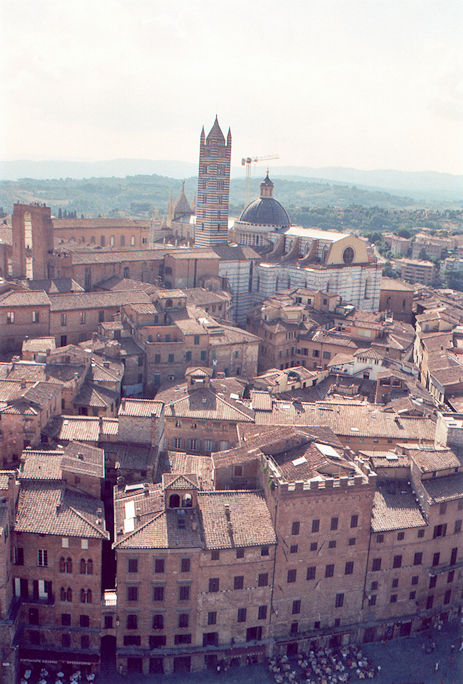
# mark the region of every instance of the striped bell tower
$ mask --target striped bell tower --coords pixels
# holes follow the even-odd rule
[[[231,151],[231,133],[229,128],[226,143],[216,115],[214,123],[206,139],[204,127],[201,132],[198,180],[198,190],[196,208],[195,245],[201,247],[208,247],[227,242],[228,226],[228,215]]]

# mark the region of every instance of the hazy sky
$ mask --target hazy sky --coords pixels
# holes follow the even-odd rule
[[[237,164],[243,155],[280,154],[280,164],[318,166],[336,165],[363,168],[431,169],[463,174],[463,0],[139,0],[0,0],[1,58],[0,159],[107,159],[123,157],[197,161],[200,126],[211,127],[216,112],[224,130],[230,125],[233,133],[233,163]]]

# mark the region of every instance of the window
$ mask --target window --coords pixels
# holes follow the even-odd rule
[[[79,622],[80,623],[80,627],[87,628],[88,628],[90,623],[89,616],[87,615],[80,615]]]
[[[429,583],[429,587],[430,589],[435,587],[437,582],[437,577],[438,576],[434,575],[430,577]]]
[[[397,602],[398,595],[396,594],[391,594],[390,597],[390,603],[394,603]]]
[[[299,614],[301,611],[301,600],[294,600],[292,604],[292,614]]]
[[[88,649],[90,645],[90,640],[88,635],[82,635],[81,638],[81,648],[84,649]]]
[[[336,548],[336,541],[334,540],[330,540],[328,543],[328,548]]]
[[[312,520],[312,533],[316,533],[319,532],[320,525],[320,521],[319,519],[316,519]]]
[[[382,534],[380,534],[376,536],[376,542],[379,543],[383,543],[384,541],[384,535]]]
[[[32,322],[35,323],[39,323],[39,312],[37,311],[33,311],[32,314]]]
[[[422,556],[423,556],[422,552],[416,552],[414,555],[414,561],[413,563],[415,566],[423,564],[422,563]]]
[[[84,590],[86,589],[81,589],[80,594],[80,602],[83,603],[92,603],[92,593],[90,589]]]
[[[191,642],[191,634],[178,634],[174,636],[174,642],[176,645],[181,644],[190,644]]]
[[[93,563],[92,559],[86,559],[82,558],[80,561],[80,574],[84,574],[91,575],[93,574]]]
[[[316,542],[312,542],[310,545],[310,551],[316,551],[318,547],[318,543]]]
[[[423,538],[425,533],[425,530],[424,529],[420,529],[417,534],[418,538]]]
[[[202,361],[206,361],[207,357],[207,353],[206,350],[202,350],[200,353],[200,360]]]
[[[455,521],[454,532],[456,534],[461,532],[462,528],[462,521],[463,520],[459,519]]]
[[[200,336],[198,335],[194,335],[194,345],[199,345],[200,341]]]
[[[140,646],[141,642],[141,637],[138,635],[124,635],[124,639],[123,640],[124,646]],[[151,638],[155,639],[158,637],[149,637],[151,641]]]
[[[168,363],[174,363],[174,355],[173,353],[169,353],[168,356]]]
[[[288,570],[287,577],[287,583],[293,583],[296,581],[296,577],[297,573],[296,569],[290,569],[292,570]]]
[[[309,566],[308,568],[307,566],[306,579],[309,580],[315,580],[316,574],[316,567],[314,566]]]
[[[130,244],[131,246],[135,246],[135,237],[133,234],[130,238]]]
[[[300,522],[298,521],[296,521],[292,523],[291,534],[294,535],[299,535],[300,529]]]
[[[348,543],[349,546],[352,546],[356,544],[356,538],[349,538]]]
[[[237,622],[245,622],[246,620],[246,612],[247,612],[246,608],[239,608],[238,611],[237,618]]]
[[[208,625],[215,625],[217,621],[217,612],[213,611],[212,612],[208,612]]]
[[[190,598],[190,586],[188,585],[180,585],[179,588],[179,600],[182,601],[188,601]]]
[[[399,585],[399,580],[398,578],[394,578],[392,582],[392,588],[397,588]]]
[[[445,502],[441,502],[439,508],[439,514],[445,514],[447,509],[447,503]]]
[[[412,576],[411,580],[411,584],[413,585],[417,585],[419,581],[419,576]]]
[[[131,573],[137,573],[138,571],[138,559],[134,558],[130,558],[132,559],[128,559],[128,572]]]
[[[374,558],[372,564],[372,571],[380,571],[381,569],[381,558]]]
[[[416,591],[411,591],[409,594],[409,600],[414,600],[416,597]]]
[[[237,548],[236,551],[236,557],[237,559],[244,558],[244,549],[242,548]]]
[[[358,527],[358,523],[359,517],[357,514],[355,514],[351,516],[350,525],[351,528],[356,528]]]
[[[335,599],[335,607],[338,608],[343,606],[344,602],[344,593],[337,593]]]
[[[440,559],[440,553],[438,552],[436,553],[434,553],[433,557],[432,566],[435,566],[439,565]]]
[[[393,568],[400,568],[402,565],[402,555],[395,555],[393,559]]]
[[[292,622],[290,626],[290,634],[297,634],[298,632],[298,622]]]
[[[454,579],[454,570],[452,570],[448,572],[447,579],[447,583],[452,583]]]
[[[447,526],[446,524],[442,524],[434,526],[433,537],[433,538],[444,537],[446,536],[446,532]]]
[[[38,549],[37,564],[39,566],[44,567],[48,566],[48,554],[46,549]]]
[[[159,630],[164,628],[164,616],[161,614],[154,614],[152,620],[152,629],[155,630]]]
[[[164,586],[154,586],[153,589],[153,601],[163,601],[164,599]]]
[[[260,605],[258,609],[258,619],[261,620],[265,620],[267,617],[267,606],[265,605]]]
[[[332,530],[333,531],[338,529],[338,517],[334,517],[332,518],[331,519],[330,530]]]
[[[192,356],[192,352],[189,350],[188,349],[185,353],[185,361],[189,362],[190,361],[191,361]]]
[[[261,547],[261,556],[269,556],[269,548],[268,546],[265,546]]]
[[[458,548],[456,547],[451,550],[450,565],[455,565],[457,560]]]
[[[433,601],[434,597],[433,595],[429,595],[427,598],[426,605],[426,609],[430,610],[433,606]]]
[[[404,532],[399,532],[397,535],[397,539],[400,540],[404,540],[405,534]]]
[[[312,356],[315,357],[319,357],[320,353],[319,350],[315,349],[314,349],[312,353]]]
[[[368,604],[369,606],[373,606],[376,605],[376,601],[377,597],[376,595],[372,595],[370,596],[369,597]]]
[[[260,587],[264,586],[268,586],[268,573],[262,573],[258,575],[258,586]]]
[[[14,324],[15,316],[14,312],[9,311],[8,313],[7,311],[7,318],[6,320],[7,324]]]
[[[451,593],[451,589],[449,589],[445,592],[444,597],[444,602],[443,600],[444,605],[448,605],[446,604],[450,603]]]
[[[62,313],[60,317],[60,323],[62,327],[66,326],[67,322],[67,315],[66,313]]]
[[[298,551],[298,544],[295,544],[290,546],[290,553],[297,553]]]
[[[374,581],[371,583],[371,587],[370,587],[372,591],[376,591],[377,590],[379,585],[378,581]]]
[[[70,626],[71,624],[71,614],[63,613],[61,615],[61,625],[64,626]]]
[[[164,573],[165,564],[164,563],[164,559],[156,558],[154,561],[154,571],[157,575],[158,574]]]
[[[15,547],[14,550],[14,564],[17,565],[24,565],[24,549],[21,547]]]
[[[71,641],[70,634],[66,633],[63,633],[61,636],[61,645],[63,648],[67,648],[70,647]]]
[[[189,558],[182,558],[181,561],[181,572],[185,572],[186,573],[190,572],[191,562]]]
[[[208,591],[211,593],[215,593],[219,591],[219,578],[209,578],[209,586]]]
[[[237,590],[243,589],[244,585],[244,576],[235,576],[234,579],[234,589]]]
[[[349,575],[353,574],[354,562],[352,561],[347,561],[345,564],[345,575]]]
[[[133,601],[138,601],[138,587],[136,586],[128,586],[127,589],[127,600],[130,601],[135,602]]]
[[[88,539],[81,539],[81,549],[84,550],[88,550]]]
[[[72,602],[72,590],[69,586],[67,589],[65,587],[61,587],[60,592],[60,600],[64,602]]]
[[[134,630],[138,629],[138,616],[135,614],[128,614],[127,617],[126,625],[127,629],[134,629]]]
[[[329,578],[334,576],[334,564],[327,564],[325,568],[325,578]]]
[[[211,560],[215,561],[220,559],[220,551],[218,550],[212,550],[211,553]]]
[[[178,627],[181,628],[187,628],[189,625],[189,614],[187,613],[182,613],[178,615]]]

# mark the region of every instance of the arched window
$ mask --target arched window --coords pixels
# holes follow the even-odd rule
[[[64,587],[61,587],[60,592],[60,600],[62,601],[66,601],[66,591]]]
[[[81,603],[85,603],[86,601],[86,593],[85,589],[81,589],[80,592],[80,599]]]
[[[66,599],[68,602],[72,602],[72,589],[69,587],[68,586],[66,593]]]
[[[85,559],[82,558],[80,561],[80,574],[86,574],[86,564]]]
[[[71,557],[67,557],[66,562],[66,573],[72,573],[72,559]]]
[[[192,498],[191,494],[186,494],[183,498],[182,503],[182,507],[192,507]]]
[[[66,572],[66,564],[65,559],[64,557],[60,557],[59,562],[59,572],[63,573]]]
[[[92,559],[88,559],[87,562],[87,575],[92,575],[93,573],[93,563]]]
[[[180,505],[180,498],[178,494],[172,494],[169,499],[169,507],[172,508],[178,508]]]
[[[92,593],[90,589],[88,589],[86,593],[86,602],[88,603],[92,603]]]

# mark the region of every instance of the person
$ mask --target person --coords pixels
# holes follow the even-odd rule
[[[459,652],[463,651],[463,637],[461,640],[460,646],[458,650],[459,650]]]
[[[439,669],[439,664],[438,660],[435,664],[435,671],[436,673]]]

